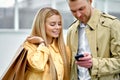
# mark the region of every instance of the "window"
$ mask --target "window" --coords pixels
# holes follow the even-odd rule
[[[120,10],[118,10],[120,4],[120,0],[95,0],[94,2],[94,6],[104,12],[108,13],[117,17],[120,19]]]
[[[8,1],[4,0],[1,0],[0,3],[0,29],[13,29],[14,27],[14,23],[13,25],[14,21],[14,9],[13,4],[14,6],[14,0],[6,0]]]
[[[63,17],[64,30],[65,29],[67,29],[74,19],[71,13],[67,4],[66,0],[12,0],[12,1],[12,3],[9,2],[11,6],[8,6],[0,7],[0,29],[11,29],[18,30],[27,29],[31,29],[34,18],[38,10],[42,8],[47,6],[48,8],[48,6],[51,7],[58,9],[61,13]],[[8,2],[6,1],[11,1],[11,0],[4,1],[6,0],[4,0],[3,1],[1,4],[8,4]]]
[[[31,29],[33,21],[34,18],[38,10],[42,8],[47,6],[55,8],[60,11],[63,17],[64,30],[65,28],[66,30],[69,26],[74,20],[74,18],[71,13],[69,9],[69,8],[68,4],[66,0],[0,0],[0,30],[5,29],[19,30],[26,29]],[[120,5],[120,0],[93,0],[93,5],[94,7],[99,9],[104,12],[111,14],[119,18],[120,18],[120,10],[118,10],[118,6]],[[115,6],[112,6],[113,5]]]

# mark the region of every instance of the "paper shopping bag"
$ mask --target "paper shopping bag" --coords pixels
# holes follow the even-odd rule
[[[4,73],[2,77],[2,80],[24,80],[25,71],[26,67],[27,57],[27,50],[21,45],[19,49],[18,49],[16,54],[12,60],[11,64],[9,65],[7,69]]]

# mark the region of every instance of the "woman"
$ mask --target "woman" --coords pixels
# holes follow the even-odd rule
[[[33,23],[33,27],[32,31],[31,36],[28,37],[24,45],[24,47],[28,50],[27,59],[27,70],[25,74],[25,80],[69,80],[69,67],[70,55],[69,57],[70,52],[69,52],[68,48],[65,47],[63,36],[62,27],[62,17],[58,11],[54,9],[47,7],[42,9],[41,9],[36,16],[34,21]]]

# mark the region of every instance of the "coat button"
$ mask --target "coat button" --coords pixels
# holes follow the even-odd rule
[[[104,21],[100,22],[103,24],[104,24]]]

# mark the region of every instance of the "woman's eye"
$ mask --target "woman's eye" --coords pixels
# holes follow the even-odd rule
[[[49,25],[54,26],[55,26],[55,23],[52,23]]]
[[[57,25],[61,26],[63,24],[60,23]]]
[[[59,23],[50,23],[50,26],[57,26],[55,25],[61,26],[63,24]]]

